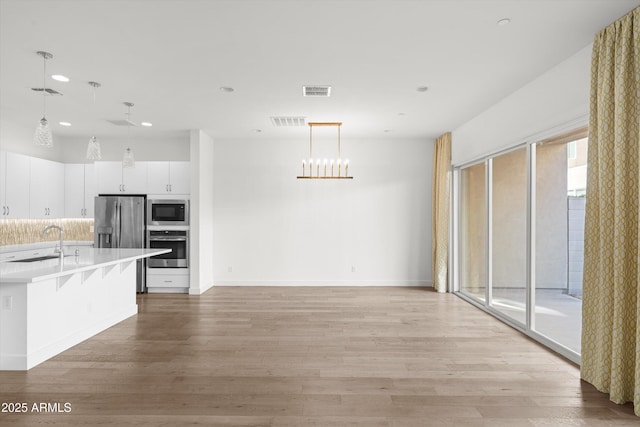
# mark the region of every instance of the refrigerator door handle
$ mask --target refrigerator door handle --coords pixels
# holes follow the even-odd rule
[[[116,236],[116,247],[120,248],[122,236],[121,235],[122,231],[121,210],[121,202],[117,201],[119,202],[116,202],[116,231],[117,229]]]

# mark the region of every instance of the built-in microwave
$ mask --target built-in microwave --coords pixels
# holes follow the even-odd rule
[[[159,199],[147,199],[147,225],[176,226],[184,226],[189,225],[189,201],[187,200]]]

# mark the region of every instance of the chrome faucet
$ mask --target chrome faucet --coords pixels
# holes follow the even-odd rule
[[[54,249],[54,252],[59,253],[60,259],[62,260],[64,256],[63,249],[63,239],[64,233],[62,228],[56,225],[51,225],[47,227],[42,231],[41,238],[44,239],[48,231],[52,229],[57,229],[59,232],[59,237],[60,241],[59,244],[59,248]]]

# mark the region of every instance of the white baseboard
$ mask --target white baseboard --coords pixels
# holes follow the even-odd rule
[[[282,281],[264,280],[260,281],[250,280],[226,280],[224,281],[215,281],[214,286],[295,286],[299,287],[304,286],[348,287],[367,287],[390,286],[404,287],[408,286],[415,287],[433,287],[432,281],[424,280],[413,280],[409,281],[395,280],[386,281],[382,280],[344,281],[322,281],[312,280],[302,281],[288,280]]]

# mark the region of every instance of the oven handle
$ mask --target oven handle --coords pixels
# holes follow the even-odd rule
[[[149,238],[150,243],[151,242],[156,241],[185,241],[188,239],[184,237],[151,237],[153,238]]]

